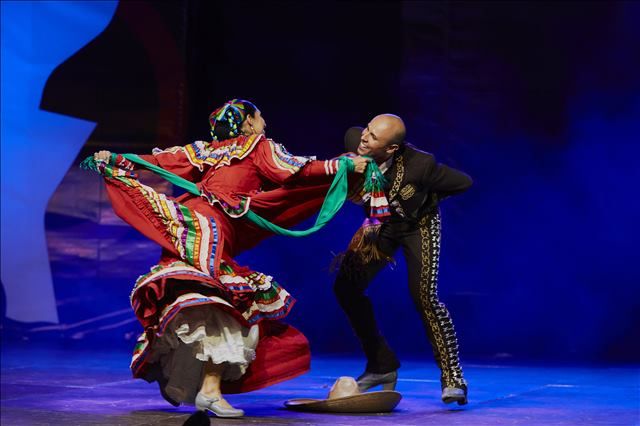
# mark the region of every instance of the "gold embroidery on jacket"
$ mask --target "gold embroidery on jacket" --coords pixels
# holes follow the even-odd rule
[[[395,160],[396,172],[392,186],[392,187],[389,193],[389,200],[395,198],[400,188],[400,186],[404,178],[404,169],[403,156],[399,155]]]
[[[402,199],[406,201],[407,200],[413,196],[416,192],[416,188],[413,184],[409,184],[405,186],[400,190],[400,195]]]

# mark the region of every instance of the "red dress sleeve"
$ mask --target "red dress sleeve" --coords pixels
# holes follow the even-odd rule
[[[260,174],[266,179],[279,185],[303,179],[311,179],[317,182],[318,178],[324,178],[331,177],[337,173],[339,165],[338,159],[324,160],[313,160],[307,157],[295,156],[289,153],[282,145],[277,143],[270,139],[266,139],[258,144],[256,148],[256,155],[254,160]]]
[[[179,146],[170,148],[163,150],[157,148],[153,150],[153,153],[149,155],[140,155],[139,157],[149,162],[192,182],[197,182],[201,180],[205,165],[205,161],[211,148],[209,142],[197,141],[193,143],[185,146]]]

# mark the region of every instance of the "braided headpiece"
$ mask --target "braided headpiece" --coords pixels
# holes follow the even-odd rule
[[[244,103],[242,102],[247,102],[239,99],[232,99],[211,113],[209,118],[211,129],[211,135],[214,140],[218,140],[215,131],[216,127],[223,123],[227,124],[229,131],[226,138],[234,138],[240,135],[242,123],[243,123],[247,115]]]

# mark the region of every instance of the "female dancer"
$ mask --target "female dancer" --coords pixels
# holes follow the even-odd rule
[[[93,155],[94,168],[104,176],[108,194],[116,213],[146,236],[161,245],[163,249],[160,261],[136,281],[131,297],[132,308],[145,330],[138,340],[131,365],[134,377],[158,382],[163,396],[172,404],[195,403],[196,407],[222,417],[240,417],[245,412],[234,408],[222,397],[222,393],[244,392],[264,387],[296,376],[308,371],[310,355],[306,338],[293,327],[277,322],[288,314],[294,303],[293,298],[270,276],[239,265],[232,259],[241,252],[254,246],[270,234],[243,217],[249,210],[280,226],[291,226],[311,216],[321,205],[329,183],[342,163],[337,159],[318,161],[291,155],[284,147],[265,136],[266,123],[259,110],[249,101],[233,99],[210,114],[212,142],[198,141],[186,146],[154,151],[152,155],[139,156],[143,160],[195,183],[201,195],[185,194],[174,199],[140,183],[134,170],[136,165],[122,156],[104,150]],[[368,159],[355,156],[352,160],[356,173],[364,173]]]

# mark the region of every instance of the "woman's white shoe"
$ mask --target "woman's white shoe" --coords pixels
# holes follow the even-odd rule
[[[199,392],[196,397],[195,401],[195,405],[197,409],[213,413],[215,416],[225,418],[241,417],[244,416],[244,411],[240,409],[222,407],[219,403],[221,398],[209,398],[205,396]]]

